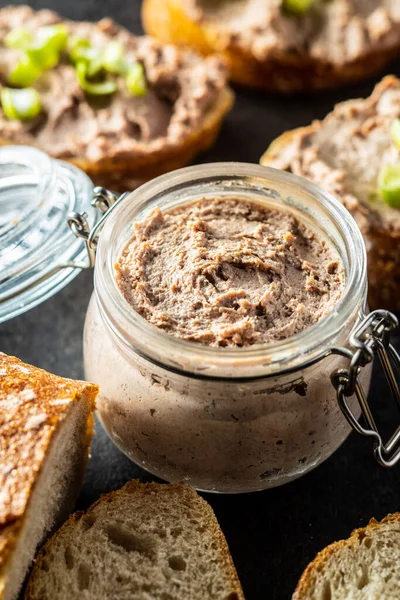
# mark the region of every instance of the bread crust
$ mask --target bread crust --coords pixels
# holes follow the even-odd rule
[[[17,542],[20,532],[24,525],[25,516],[33,490],[54,436],[62,422],[68,417],[69,410],[84,394],[93,411],[98,390],[97,386],[83,382],[65,379],[24,363],[16,358],[0,353],[0,438],[3,442],[0,451],[0,462],[3,468],[0,472],[1,501],[0,506],[0,600],[4,591],[7,566]],[[88,459],[94,424],[92,411],[88,418],[86,448],[86,460]],[[81,479],[86,465],[82,465]]]
[[[222,48],[219,41],[220,33],[218,27],[209,23],[199,24],[189,19],[182,6],[182,0],[144,0],[142,6],[142,20],[145,31],[163,42],[192,46],[205,55],[217,52],[223,55],[228,62],[232,81],[238,84],[263,91],[275,91],[287,94],[317,90],[331,89],[365,79],[384,69],[400,52],[400,41],[394,48],[374,49],[360,58],[338,66],[329,62],[292,54],[288,52],[278,53],[264,61],[259,60],[238,46],[232,45]]]
[[[234,94],[227,86],[221,93],[213,106],[206,114],[200,126],[192,132],[181,144],[171,148],[164,149],[139,157],[133,155],[116,158],[106,157],[98,161],[91,162],[79,157],[64,159],[86,172],[96,185],[102,185],[116,191],[122,192],[133,189],[139,185],[157,176],[186,165],[199,153],[208,149],[215,141],[221,127],[223,119],[233,106],[234,100]],[[0,145],[9,145],[13,141],[2,138],[0,133]]]
[[[358,546],[363,539],[375,529],[384,524],[391,523],[400,523],[400,513],[390,514],[379,522],[376,519],[372,518],[367,526],[356,529],[352,532],[349,538],[333,543],[318,553],[314,560],[307,566],[300,579],[291,600],[301,600],[305,598],[310,590],[315,584],[317,573],[321,571],[331,557],[340,552],[345,548],[353,548]]]
[[[143,483],[138,480],[133,480],[118,490],[103,495],[85,512],[80,511],[73,514],[55,534],[45,544],[38,555],[26,588],[24,600],[35,600],[34,588],[36,576],[40,576],[40,570],[47,553],[55,539],[61,536],[70,528],[79,522],[81,518],[95,512],[97,507],[111,501],[117,496],[122,496],[126,494],[141,494],[149,497],[150,504],[155,494],[171,494],[176,502],[176,492],[180,495],[183,502],[192,504],[196,503],[206,519],[208,527],[219,548],[220,555],[223,561],[225,570],[228,574],[233,588],[228,600],[245,600],[243,593],[226,540],[219,526],[213,511],[209,504],[198,495],[193,488],[180,483],[166,484],[161,484],[153,482]]]
[[[400,232],[382,228],[372,220],[368,232],[363,231],[363,235],[366,242],[368,263],[368,281],[369,285],[368,296],[369,305],[371,309],[385,308],[389,310],[400,311]],[[318,121],[311,125],[286,132],[274,140],[260,159],[260,164],[266,166],[275,166],[275,161],[296,139],[305,135],[312,134],[321,126]],[[381,85],[389,86],[394,78],[390,76],[384,79]]]

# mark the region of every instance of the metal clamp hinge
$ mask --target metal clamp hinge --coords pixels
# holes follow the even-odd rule
[[[352,356],[349,368],[335,371],[331,377],[332,382],[337,391],[338,403],[343,413],[352,427],[362,435],[372,438],[374,446],[374,455],[379,464],[385,467],[393,467],[400,459],[400,425],[385,445],[374,420],[365,392],[358,379],[361,369],[378,357],[394,398],[400,409],[400,392],[397,380],[400,370],[400,357],[390,342],[390,334],[398,325],[398,319],[391,313],[384,310],[376,310],[365,317],[350,339],[350,344],[355,350]],[[348,403],[348,398],[354,395],[358,401],[365,424],[361,423],[354,415]]]
[[[70,212],[68,215],[68,225],[76,237],[82,238],[85,242],[89,260],[87,267],[93,267],[95,263],[95,254],[100,233],[100,231],[109,215],[123,199],[130,193],[126,192],[121,195],[117,195],[103,187],[95,187],[93,193],[92,206],[98,208],[103,214],[101,218],[95,224],[91,230],[87,220],[88,216],[86,213]]]

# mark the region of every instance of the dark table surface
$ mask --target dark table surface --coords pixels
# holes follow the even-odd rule
[[[400,466],[386,471],[374,462],[369,441],[353,433],[342,447],[319,468],[294,483],[268,491],[238,496],[204,495],[215,511],[229,544],[247,599],[288,600],[305,566],[325,544],[347,536],[353,528],[364,525],[372,517],[381,518],[388,513],[400,510]],[[55,297],[28,313],[4,324],[0,331],[0,350],[63,376],[82,379],[82,331],[85,313],[92,289],[92,272],[85,272]],[[268,144],[284,130],[307,124],[313,119],[323,117],[338,101],[355,96],[364,96],[370,93],[374,82],[370,82],[318,96],[287,99],[259,95],[238,90],[235,107],[226,120],[216,146],[200,158],[201,163],[221,160],[258,161]],[[150,478],[116,449],[98,424],[92,450],[92,454],[78,507],[85,508],[102,493],[115,489],[134,477]],[[53,8],[69,18],[95,20],[108,15],[136,33],[140,32],[140,0],[36,0],[29,3],[35,8]],[[380,419],[388,431],[397,415],[384,407],[390,395],[378,369],[376,367],[370,397]],[[392,66],[391,72],[400,73],[400,63]],[[0,8],[8,3],[0,0]]]

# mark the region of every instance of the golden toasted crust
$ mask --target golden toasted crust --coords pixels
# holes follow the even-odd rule
[[[84,516],[95,512],[97,507],[113,500],[118,496],[128,494],[149,496],[149,505],[154,502],[153,494],[171,496],[171,502],[176,502],[177,492],[181,498],[182,503],[197,505],[207,522],[207,526],[218,546],[221,558],[224,563],[224,568],[229,577],[233,589],[228,600],[244,600],[244,595],[224,536],[219,526],[213,511],[209,504],[198,495],[193,488],[179,483],[168,484],[148,483],[142,483],[137,480],[133,480],[120,489],[101,496],[86,512],[78,512],[70,516],[63,526],[46,543],[41,550],[35,562],[27,587],[24,600],[34,600],[34,581],[36,576],[40,576],[40,572],[43,561],[54,540],[76,524]]]
[[[400,232],[382,228],[380,220],[371,219],[369,230],[362,233],[366,241],[368,260],[368,278],[369,284],[368,301],[371,309],[384,308],[398,312],[400,307]],[[314,133],[323,126],[323,121],[317,121],[309,126],[285,132],[273,141],[260,159],[260,165],[276,167],[276,161],[291,145],[295,146],[296,140],[303,137]],[[399,80],[393,76],[387,76],[378,84],[370,98],[374,98],[376,94],[380,94]],[[364,208],[368,211],[368,203]],[[353,215],[357,222],[357,214]]]
[[[234,45],[222,49],[219,40],[220,32],[215,24],[205,23],[200,25],[190,20],[182,7],[182,0],[144,0],[142,7],[142,18],[145,31],[163,42],[191,46],[204,54],[219,52],[225,57],[230,67],[231,79],[238,84],[266,91],[278,91],[283,93],[306,92],[313,90],[334,88],[367,78],[383,69],[395,57],[400,54],[400,40],[396,47],[374,50],[365,55],[361,58],[337,67],[330,63],[287,53],[283,53],[265,61],[258,60],[249,53]]]
[[[66,379],[50,374],[45,371],[26,364],[16,358],[0,353],[0,535],[0,592],[2,583],[2,574],[21,528],[30,497],[53,437],[59,426],[67,416],[71,406],[81,398],[83,393],[94,410],[94,403],[98,390],[97,386],[83,382]],[[88,450],[90,444],[93,427],[93,418],[90,414],[88,426]]]
[[[400,513],[390,514],[379,522],[372,518],[367,526],[354,530],[348,539],[343,540],[333,543],[318,553],[314,560],[307,566],[300,579],[291,600],[301,600],[306,597],[309,592],[314,586],[318,573],[322,571],[331,558],[345,548],[357,548],[362,540],[375,529],[380,528],[383,524],[392,523],[400,523]]]

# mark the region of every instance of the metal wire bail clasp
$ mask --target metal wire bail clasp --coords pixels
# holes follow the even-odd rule
[[[91,205],[99,209],[103,214],[101,218],[96,222],[91,230],[89,226],[86,213],[70,212],[68,215],[68,225],[76,237],[82,238],[85,242],[88,255],[88,263],[87,268],[93,267],[95,263],[95,255],[100,231],[106,219],[115,208],[130,192],[126,192],[119,196],[105,188],[97,186],[93,191],[93,197]]]
[[[350,344],[355,350],[348,368],[335,371],[331,377],[332,382],[337,391],[337,399],[341,409],[351,426],[360,434],[372,438],[374,446],[374,455],[379,464],[385,467],[393,467],[400,459],[400,424],[386,445],[383,441],[375,422],[364,391],[358,379],[359,371],[377,356],[383,369],[390,386],[391,391],[400,409],[400,392],[397,380],[400,370],[400,357],[390,342],[390,332],[398,326],[398,319],[391,313],[384,310],[376,310],[365,317],[359,326],[350,337]],[[347,399],[354,395],[358,401],[365,421],[365,425],[361,424],[355,417],[350,408]]]

